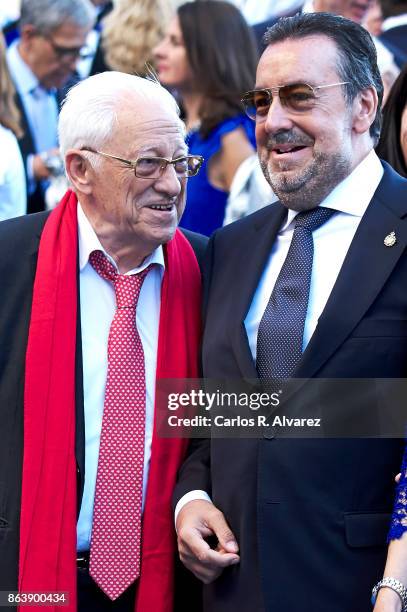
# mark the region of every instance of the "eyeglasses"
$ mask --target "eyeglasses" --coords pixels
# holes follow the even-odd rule
[[[91,51],[88,47],[84,46],[78,47],[67,47],[59,45],[55,42],[51,36],[41,33],[40,35],[49,42],[52,47],[55,54],[60,60],[69,59],[77,59],[75,58],[85,59],[90,57],[93,55]]]
[[[312,110],[318,97],[317,92],[321,89],[344,85],[350,82],[339,82],[330,84],[313,87],[305,83],[296,83],[272,88],[268,88],[253,90],[245,93],[241,100],[243,104],[246,114],[253,120],[260,122],[265,120],[273,100],[273,96],[278,95],[280,100],[281,104],[291,112],[296,113],[303,113]]]
[[[110,154],[100,151],[87,148],[80,149],[94,153],[119,161],[133,169],[137,178],[149,179],[160,178],[169,164],[173,165],[176,174],[179,178],[196,176],[204,160],[203,156],[197,155],[191,155],[181,156],[173,160],[162,157],[143,156],[139,157],[135,160],[129,160]]]

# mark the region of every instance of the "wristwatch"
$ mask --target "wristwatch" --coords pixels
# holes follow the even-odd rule
[[[402,604],[402,612],[407,612],[407,588],[397,579],[390,577],[385,577],[377,583],[373,588],[371,601],[374,606],[377,598],[378,591],[383,587],[387,587],[391,589],[396,592],[399,596],[401,600]]]
[[[48,151],[45,151],[39,154],[45,166],[52,176],[56,177],[62,175],[64,172],[64,167],[63,162],[61,158],[58,154],[52,154]]]

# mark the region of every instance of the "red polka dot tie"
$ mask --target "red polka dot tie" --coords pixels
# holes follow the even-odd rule
[[[108,343],[108,367],[97,474],[90,553],[90,575],[112,601],[120,596],[140,575],[141,521],[145,426],[145,407],[146,393],[144,355],[141,340],[136,327],[136,307],[143,282],[152,265],[136,275],[120,275],[101,251],[93,251],[90,256],[90,262],[101,277],[113,283],[116,295],[117,308],[110,329]]]

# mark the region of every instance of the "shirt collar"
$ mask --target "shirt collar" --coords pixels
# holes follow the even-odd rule
[[[368,155],[359,163],[349,176],[339,183],[319,205],[326,208],[331,208],[341,212],[347,214],[361,218],[365,212],[382,178],[384,171],[379,159],[373,149],[372,149]],[[286,221],[280,231],[286,230],[299,212],[289,209]]]
[[[101,244],[91,224],[85,214],[79,202],[78,203],[77,212],[78,226],[79,260],[79,268],[81,272],[88,263],[90,254],[96,250],[102,251],[117,271],[117,264],[105,250]],[[145,269],[149,264],[158,264],[162,275],[165,268],[164,256],[161,244],[143,262],[140,266],[131,270],[126,273],[128,275],[138,273]]]
[[[386,31],[393,28],[405,25],[407,24],[407,12],[400,15],[395,16],[385,19],[382,25],[382,31]]]
[[[17,40],[12,43],[7,51],[7,55],[8,65],[15,85],[18,92],[24,95],[29,93],[41,85],[38,79],[29,66],[23,60],[18,50],[19,40]]]

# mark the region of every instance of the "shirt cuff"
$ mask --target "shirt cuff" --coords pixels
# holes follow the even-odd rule
[[[203,500],[208,501],[212,504],[212,501],[210,497],[205,491],[201,490],[193,490],[184,495],[178,502],[175,508],[174,517],[175,526],[176,524],[177,518],[180,511],[188,502],[196,500]]]
[[[35,191],[36,185],[36,181],[34,175],[33,167],[33,163],[35,155],[33,154],[29,154],[26,159],[26,166],[27,184],[27,188],[28,192],[30,195]]]

